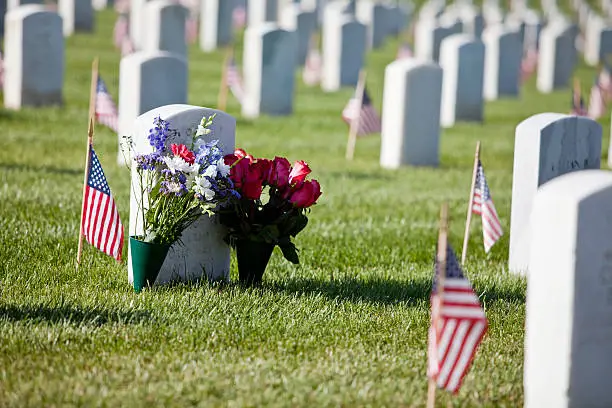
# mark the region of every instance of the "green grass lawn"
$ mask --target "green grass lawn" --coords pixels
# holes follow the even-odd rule
[[[0,313],[0,406],[292,406],[424,406],[426,395],[426,350],[432,270],[440,205],[450,202],[450,242],[460,254],[476,140],[482,140],[482,159],[506,236],[485,256],[479,219],[474,219],[466,272],[486,309],[490,327],[461,392],[452,399],[444,392],[438,392],[441,405],[521,407],[526,280],[507,273],[508,241],[515,125],[533,113],[569,111],[570,89],[547,95],[537,94],[532,77],[520,98],[487,103],[485,125],[462,124],[441,133],[441,167],[382,170],[378,163],[380,137],[359,139],[353,162],[344,161],[347,129],[339,116],[353,89],[327,94],[297,82],[294,116],[242,121],[237,102],[231,99],[227,110],[238,117],[237,143],[258,157],[280,155],[308,161],[325,192],[311,213],[309,226],[297,239],[302,265],[290,265],[276,249],[260,289],[246,289],[233,285],[177,285],[134,293],[127,281],[127,268],[86,244],[82,266],[75,269],[82,189],[91,60],[100,56],[100,72],[116,99],[117,95],[119,54],[112,46],[113,11],[98,13],[96,35],[79,34],[67,40],[65,107],[0,112]],[[223,53],[203,54],[195,45],[190,48],[189,104],[215,107]],[[128,222],[129,184],[127,171],[116,164],[117,136],[99,125],[94,142],[123,219]],[[389,40],[384,47],[367,55],[368,87],[377,109],[381,107],[384,67],[393,59],[400,40]],[[587,94],[595,71],[580,65],[577,71]],[[609,117],[603,118],[606,151]],[[238,278],[234,257],[230,276]]]

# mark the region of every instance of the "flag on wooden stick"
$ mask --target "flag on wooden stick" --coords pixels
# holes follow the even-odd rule
[[[350,126],[353,121],[358,121],[356,135],[363,136],[381,131],[381,119],[373,106],[365,85],[364,85],[362,95],[356,95],[352,98],[349,101],[342,112],[342,119]]]
[[[89,146],[89,158],[88,162],[89,168],[85,188],[81,226],[85,239],[92,245],[118,261],[121,261],[124,238],[124,230],[119,215],[116,204],[112,196],[102,168],[91,143]]]
[[[118,112],[114,102],[104,82],[101,77],[98,77],[95,99],[95,114],[97,122],[102,124],[108,127],[118,133]]]
[[[581,95],[581,89],[579,81],[575,78],[572,94],[571,109],[570,114],[580,116],[587,116],[587,111],[585,108],[584,100]]]
[[[604,91],[600,81],[601,75],[599,74],[596,76],[592,87],[590,93],[588,108],[588,116],[593,119],[596,120],[605,114],[606,106],[606,99]]]
[[[246,25],[247,16],[246,9],[244,6],[240,5],[234,8],[232,12],[232,25],[234,30],[239,30],[245,27]]]
[[[129,20],[127,14],[119,14],[117,18],[116,22],[114,26],[113,33],[114,44],[117,49],[123,49],[123,45],[126,39],[129,39]]]
[[[520,72],[521,82],[527,81],[535,72],[537,67],[538,59],[538,53],[535,47],[529,47],[525,53],[521,62]]]
[[[473,197],[472,212],[477,215],[481,215],[483,234],[485,252],[489,252],[491,248],[499,239],[503,234],[501,224],[492,199],[482,164],[479,159]]]
[[[244,89],[241,76],[233,56],[228,60],[228,63],[226,65],[226,84],[229,88],[236,99],[242,104],[244,97]]]
[[[467,278],[463,274],[452,248],[446,241],[445,259],[441,259],[437,255],[435,264],[433,288],[431,298],[431,325],[429,330],[428,349],[428,376],[439,387],[454,393],[458,392],[470,367],[478,347],[487,329],[488,323],[483,309]]]
[[[316,46],[312,45],[309,50],[306,59],[302,75],[304,83],[309,86],[314,86],[320,83],[321,79],[322,69],[322,60],[320,52]]]

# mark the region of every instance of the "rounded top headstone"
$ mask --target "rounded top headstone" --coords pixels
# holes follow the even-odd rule
[[[554,201],[559,200],[571,200],[577,202],[598,192],[604,189],[612,188],[612,172],[603,170],[581,170],[583,171],[569,173],[559,176],[544,184],[538,189],[537,197],[548,197]]]
[[[44,13],[55,14],[61,18],[57,13],[49,10],[46,6],[39,4],[26,4],[10,10],[6,12],[5,19],[22,19],[27,16],[33,14],[40,13]]]

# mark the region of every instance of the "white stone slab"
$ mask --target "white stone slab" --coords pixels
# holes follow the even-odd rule
[[[26,5],[42,5],[44,1],[40,0],[6,0],[6,7],[7,11],[9,11],[21,6]]]
[[[311,38],[316,29],[317,23],[317,14],[315,10],[310,11],[304,10],[300,4],[295,3],[284,7],[281,12],[280,23],[279,22],[280,27],[288,31],[295,31],[297,35],[298,46],[297,51],[297,64],[302,67],[305,63]]]
[[[138,116],[152,109],[171,104],[183,104],[187,102],[187,95],[188,73],[186,60],[181,56],[166,52],[158,51],[156,52],[137,52],[122,58],[120,65],[119,96],[118,109],[119,114],[118,133],[119,140],[118,163],[125,164],[125,158],[129,158],[121,149],[122,136],[130,134],[134,122]]]
[[[323,75],[321,86],[325,92],[335,92],[343,86],[354,86],[358,83],[359,72],[364,64],[366,45],[366,27],[345,14],[333,12],[326,12],[323,27],[322,52],[322,67]]]
[[[457,120],[483,122],[483,85],[484,69],[485,47],[483,42],[468,34],[455,34],[445,39],[442,43],[440,59],[440,65],[443,70],[443,80],[441,114],[441,126],[446,127],[452,127]]]
[[[148,0],[129,0],[130,5],[129,12],[129,27],[130,37],[135,48],[138,50],[142,49],[142,43],[143,25],[146,23],[141,21],[144,19],[144,7]]]
[[[544,93],[549,93],[556,89],[567,87],[574,69],[574,58],[575,44],[570,31],[570,26],[566,24],[551,24],[543,29],[540,36],[536,85],[539,92]]]
[[[290,115],[293,111],[295,66],[296,68],[297,36],[295,32],[279,29],[277,25],[272,23],[265,23],[253,27],[249,27],[245,30],[244,41],[243,71],[245,91],[245,97],[242,106],[242,115],[249,118],[256,118],[262,113],[278,116],[283,115]]]
[[[278,0],[248,0],[248,26],[253,27],[268,22],[277,22],[279,13],[278,6]]]
[[[64,36],[71,36],[75,31],[82,32],[92,32],[94,28],[94,14],[91,0],[58,0],[58,11],[63,20],[63,30]]]
[[[216,218],[204,215],[184,231],[181,238],[183,245],[176,243],[171,247],[155,283],[160,284],[176,280],[189,281],[205,278],[212,280],[222,280],[229,281],[230,255],[229,247],[223,241],[225,230]],[[144,113],[134,121],[131,134],[135,144],[134,149],[136,153],[151,153],[153,150],[147,138],[155,117],[159,116],[169,122],[169,127],[178,131],[179,135],[166,143],[191,144],[188,129],[196,129],[202,117],[216,114],[211,127],[212,133],[203,137],[207,141],[218,139],[220,148],[227,154],[234,151],[236,120],[226,113],[217,110],[195,106],[174,104],[163,106]],[[139,215],[136,194],[140,192],[140,185],[136,170],[136,166],[132,166],[132,185],[130,198],[129,236],[142,234],[142,221]],[[131,266],[131,253],[128,246],[128,281],[133,283],[133,272]]]
[[[601,408],[612,407],[612,389],[610,381],[612,377],[612,242],[609,238],[612,227],[612,172],[599,170],[588,170],[561,176],[542,186],[535,197],[531,219],[532,231],[530,264],[527,291],[524,378],[525,408],[553,407],[586,407]]]
[[[148,52],[165,51],[177,54],[186,58],[187,54],[187,48],[185,32],[186,22],[190,11],[182,5],[172,0],[151,0],[146,3],[144,7],[144,15],[146,19],[146,24],[142,28],[142,50]]]
[[[589,118],[556,113],[542,113],[527,118],[516,127],[515,138],[513,179],[511,213],[509,263],[509,268],[512,273],[526,274],[529,268],[530,234],[529,221],[536,192],[541,185],[563,174],[586,169],[599,169],[602,143],[602,126]]]
[[[484,87],[483,91],[485,100],[495,100],[502,96],[510,96],[517,97],[519,94],[520,67],[522,58],[522,45],[519,32],[507,30],[500,26],[493,26],[484,30],[482,38],[486,48],[485,57],[485,68]]]
[[[397,168],[403,165],[424,166],[438,166],[439,160],[440,112],[442,80],[442,69],[436,64],[413,59],[403,59],[390,63],[385,70],[382,121],[380,165],[385,168]]]
[[[62,90],[64,81],[65,57],[64,38],[62,32],[62,19],[57,13],[49,11],[42,5],[27,5],[11,9],[6,15],[5,19],[4,92],[4,107],[11,109],[19,109],[24,106],[36,106],[63,104]]]
[[[203,51],[208,52],[213,51],[220,47],[230,44],[233,39],[232,15],[234,8],[233,0],[201,0],[200,9],[200,46]]]

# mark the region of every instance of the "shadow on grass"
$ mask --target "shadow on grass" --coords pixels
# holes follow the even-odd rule
[[[365,302],[379,304],[390,304],[405,303],[410,306],[416,305],[425,302],[429,302],[432,286],[431,280],[400,281],[396,280],[371,280],[365,281],[352,278],[343,278],[331,280],[321,280],[305,278],[296,278],[281,283],[277,282],[264,284],[264,288],[272,291],[296,294],[321,294],[330,299],[357,302]],[[524,303],[526,298],[524,291],[514,287],[506,288],[490,287],[485,289],[476,288],[476,293],[487,302],[495,301],[516,302]]]
[[[43,305],[29,305],[25,306],[11,305],[6,306],[0,306],[0,320],[17,321],[26,321],[56,323],[68,323],[76,325],[89,325],[100,326],[111,323],[130,324],[135,324],[150,321],[150,313],[143,311],[126,311],[63,305],[63,306],[54,307]]]
[[[83,170],[79,169],[75,169],[59,168],[52,166],[35,166],[23,164],[8,164],[0,163],[0,169],[11,171],[25,171],[40,172],[56,174],[79,175],[83,175]]]

